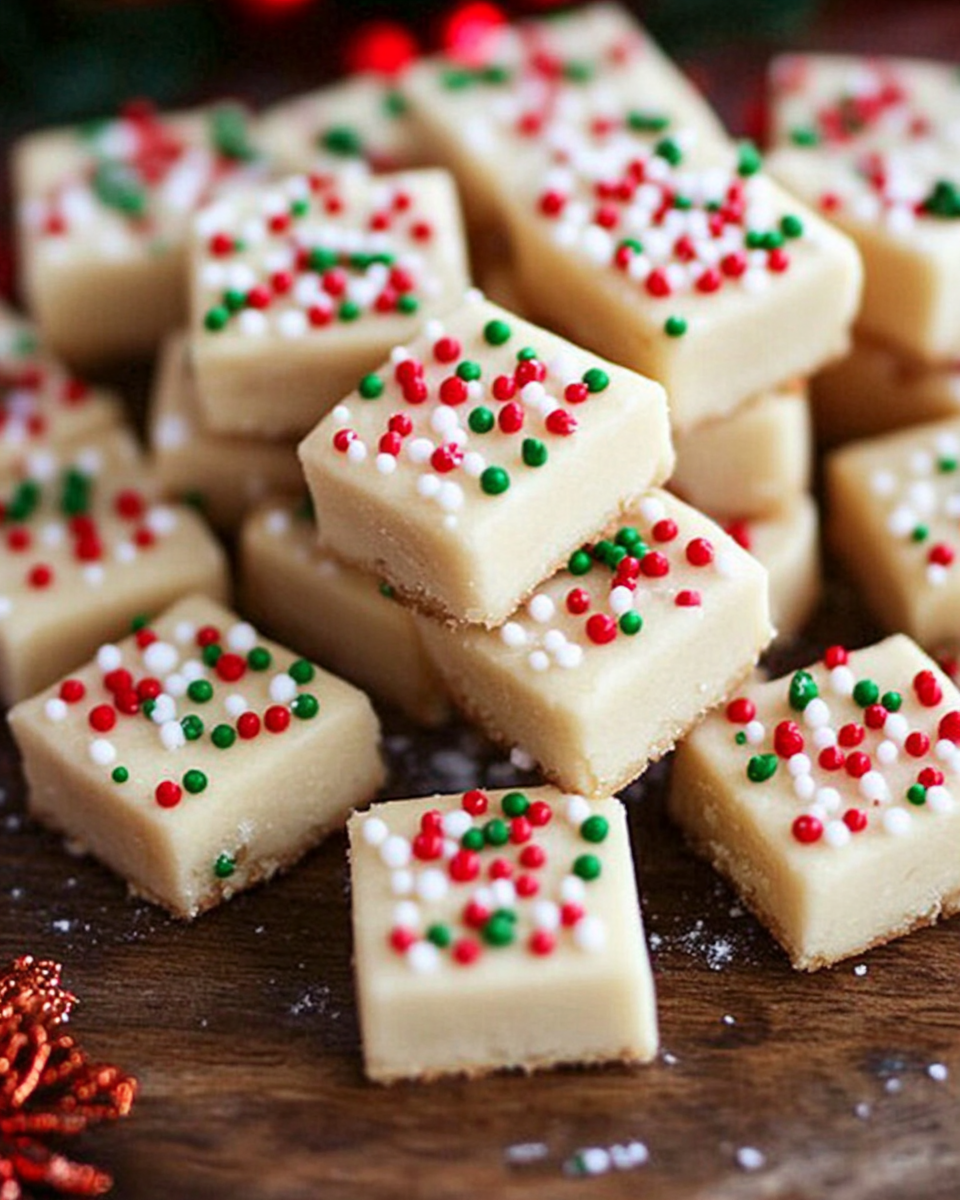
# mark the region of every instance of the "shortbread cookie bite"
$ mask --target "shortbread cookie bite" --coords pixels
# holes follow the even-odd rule
[[[748,144],[735,149],[700,145],[690,129],[681,127],[662,135],[634,127],[628,107],[599,118],[588,110],[570,123],[562,140],[532,139],[522,175],[513,180],[509,212],[519,287],[536,318],[613,360],[660,380],[669,392],[672,428],[683,433],[710,417],[726,415],[749,398],[793,378],[803,377],[845,352],[860,293],[861,267],[854,244],[762,174],[758,152]]]
[[[766,571],[714,523],[666,492],[652,491],[624,513],[623,524],[608,537],[574,551],[565,568],[537,588],[527,603],[498,630],[450,628],[427,618],[419,618],[426,643],[457,704],[494,740],[526,750],[556,786],[596,797],[618,790],[669,751],[709,708],[721,702],[749,672],[771,637]]]
[[[300,446],[300,456],[328,546],[341,558],[385,578],[405,600],[447,618],[495,626],[580,543],[609,522],[649,485],[662,481],[673,467],[665,394],[658,384],[615,366],[474,296],[442,321],[432,321],[414,342],[394,349],[388,362],[361,378],[359,385]]]
[[[117,429],[94,445],[72,452],[61,460],[49,451],[31,458],[27,473],[3,484],[0,554],[0,698],[9,703],[28,696],[87,659],[100,643],[123,633],[136,615],[161,609],[186,593],[200,591],[221,600],[228,592],[228,569],[223,552],[200,518],[187,508],[158,502],[158,488],[146,473],[130,436]]]
[[[31,814],[125,878],[132,892],[189,919],[293,863],[345,818],[352,806],[369,801],[383,781],[376,719],[363,693],[260,635],[252,626],[207,598],[192,596],[180,601],[154,621],[137,621],[134,635],[100,647],[91,663],[10,712],[10,724],[24,759]]]
[[[287,172],[315,170],[338,171],[358,168],[379,171],[395,171],[418,165],[417,142],[407,103],[395,80],[371,73],[361,73],[316,91],[283,101],[266,110],[258,120],[258,135],[264,145],[269,146],[271,159],[278,171]]]
[[[960,416],[960,359],[929,365],[908,359],[876,341],[857,336],[849,354],[816,375],[811,382],[811,399],[817,442],[830,446],[863,437],[874,436],[920,423]]]
[[[211,433],[203,425],[186,335],[172,335],[161,348],[154,383],[149,416],[149,436],[152,465],[164,495],[196,506],[217,529],[229,534],[237,531],[246,513],[271,494],[299,495],[304,485],[295,444],[285,441]]]
[[[245,521],[241,542],[241,586],[244,612],[270,633],[363,688],[375,698],[397,708],[419,723],[430,726],[441,725],[452,712],[447,693],[425,649],[412,613],[396,601],[390,587],[373,576],[338,561],[320,540],[310,504],[276,498],[264,503]]]
[[[0,304],[0,475],[22,470],[28,456],[39,451],[62,453],[67,447],[90,441],[102,433],[119,426],[124,419],[118,398],[107,390],[93,387],[69,372],[44,350],[34,325]]]
[[[771,72],[772,111],[776,148],[769,161],[771,173],[855,239],[865,262],[865,288],[857,327],[920,359],[933,362],[960,354],[960,308],[957,275],[960,264],[960,177],[956,165],[956,126],[960,113],[960,88],[952,65],[877,57],[791,55],[775,60]]]
[[[457,1074],[476,1076],[507,1067],[530,1071],[562,1063],[647,1062],[656,1054],[658,1041],[654,989],[644,938],[624,808],[612,797],[593,803],[543,787],[519,791],[480,791],[391,802],[354,815],[349,824],[357,991],[366,1075],[379,1083]]]
[[[712,715],[677,750],[668,809],[696,850],[724,875],[786,950],[795,968],[812,971],[896,938],[960,909],[960,867],[954,849],[960,826],[960,692],[910,639],[900,635],[853,654],[834,646],[811,668],[768,683],[752,683],[722,711]]]
[[[537,138],[563,136],[569,112],[587,104],[608,108],[617,98],[629,104],[635,124],[664,131],[676,120],[695,128],[705,139],[720,143],[728,141],[721,122],[689,80],[681,73],[623,7],[599,2],[568,12],[492,28],[480,44],[472,46],[469,61],[443,56],[422,59],[405,74],[401,87],[409,100],[413,122],[426,152],[455,173],[472,228],[488,228],[502,222],[514,175]]]
[[[767,516],[793,506],[810,486],[813,463],[812,421],[805,387],[798,383],[767,392],[728,416],[702,424],[676,440],[677,463],[669,486],[692,504],[718,518]]]
[[[17,147],[14,160],[14,182],[20,226],[19,245],[27,302],[49,348],[76,364],[98,365],[108,360],[151,353],[159,339],[184,323],[186,316],[185,242],[191,214],[226,187],[263,178],[266,167],[255,145],[247,112],[233,103],[187,113],[158,114],[147,101],[127,104],[118,118],[66,130],[44,131],[25,138]]]
[[[799,632],[814,612],[822,594],[822,574],[820,548],[820,524],[818,506],[811,495],[803,493],[779,512],[763,518],[739,518],[725,523],[726,532],[758,560],[767,571],[769,584],[770,616],[778,637],[788,637]]]
[[[829,543],[858,583],[864,602],[889,631],[903,630],[929,649],[960,636],[960,422],[958,418],[855,444],[829,455],[826,471],[829,513]]]
[[[192,252],[191,348],[205,421],[213,431],[301,437],[398,342],[413,336],[427,318],[460,304],[467,286],[466,261],[458,202],[451,177],[442,171],[421,171],[378,177],[333,174],[296,175],[261,189],[228,197],[205,210],[196,221]]]

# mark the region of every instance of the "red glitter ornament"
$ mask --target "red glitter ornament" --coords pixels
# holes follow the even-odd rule
[[[402,23],[386,20],[378,20],[365,23],[358,27],[348,42],[344,54],[344,64],[348,72],[372,72],[389,76],[399,73],[417,57],[419,49],[415,36]]]
[[[455,8],[446,16],[441,29],[441,42],[447,53],[461,61],[472,63],[481,63],[490,34],[506,23],[505,14],[499,6],[487,0],[469,0]]]
[[[0,980],[0,1196],[5,1200],[26,1200],[28,1187],[40,1187],[75,1196],[100,1196],[111,1189],[112,1177],[93,1166],[72,1161],[45,1145],[45,1139],[75,1136],[96,1123],[128,1116],[137,1090],[136,1080],[110,1065],[94,1065],[72,1037],[57,1028],[68,1020],[76,998],[60,986],[60,964],[27,956],[16,959]]]

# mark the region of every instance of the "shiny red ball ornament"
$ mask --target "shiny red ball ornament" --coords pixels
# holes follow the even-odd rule
[[[420,52],[417,40],[408,28],[399,22],[388,20],[373,20],[360,25],[347,42],[343,57],[344,65],[348,72],[371,72],[388,76],[396,75],[412,62]]]

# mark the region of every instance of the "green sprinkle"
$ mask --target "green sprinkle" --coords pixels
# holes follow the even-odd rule
[[[426,932],[427,939],[440,949],[445,949],[451,945],[452,939],[452,934],[449,926],[441,923],[436,923],[429,926]]]
[[[359,393],[362,398],[368,400],[378,399],[383,393],[385,385],[383,379],[378,375],[373,372],[364,376],[360,381],[358,388]]]
[[[244,308],[246,304],[246,293],[238,289],[228,289],[223,294],[223,307],[230,313],[234,313],[238,312]]]
[[[295,218],[301,218],[305,216],[309,213],[309,202],[305,199],[296,199],[291,202],[290,209],[291,216]]]
[[[146,614],[142,613],[133,617],[130,623],[130,628],[131,632],[136,633],[150,625],[150,616]]]
[[[347,125],[334,125],[322,132],[318,137],[318,141],[321,148],[338,157],[361,157],[365,152],[364,143],[358,131],[354,127]]]
[[[471,828],[464,833],[461,839],[461,846],[465,849],[473,851],[478,851],[482,850],[485,844],[484,832],[478,828]]]
[[[802,236],[804,232],[804,228],[802,220],[794,214],[787,214],[780,220],[780,230],[785,238],[794,239]]]
[[[213,687],[208,680],[198,679],[190,682],[187,689],[187,695],[194,703],[206,703],[213,697]]]
[[[472,85],[476,78],[473,72],[465,68],[453,68],[444,72],[441,77],[441,85],[448,90],[462,90]]]
[[[228,309],[223,306],[216,306],[209,309],[206,313],[204,319],[204,325],[207,330],[213,332],[221,331],[225,327],[229,320],[230,314]]]
[[[156,699],[145,699],[141,705],[141,712],[143,716],[149,719],[151,717],[156,706]]]
[[[137,218],[145,214],[147,203],[147,193],[136,171],[125,163],[115,159],[103,159],[96,166],[93,179],[93,190],[99,201],[105,206],[119,212],[128,217]]]
[[[573,873],[585,881],[593,881],[600,876],[602,869],[601,860],[594,854],[584,854],[577,857],[573,864]]]
[[[655,112],[640,110],[631,110],[627,115],[626,121],[629,129],[635,132],[646,133],[660,133],[665,131],[670,123],[670,118],[664,114]]]
[[[478,434],[484,434],[490,432],[493,428],[495,424],[495,418],[493,412],[488,408],[484,406],[480,406],[471,410],[468,416],[468,425],[471,431]]]
[[[184,789],[189,793],[194,795],[202,793],[206,788],[208,783],[208,779],[205,773],[198,769],[189,769],[183,776],[182,780]]]
[[[819,689],[813,677],[807,671],[799,670],[793,675],[789,687],[789,705],[796,711],[804,711],[809,703],[819,695]]]
[[[497,318],[486,323],[484,327],[483,334],[485,340],[489,345],[498,346],[507,342],[512,335],[511,327],[504,321]]]
[[[352,300],[346,300],[339,306],[338,313],[338,319],[343,322],[350,322],[359,318],[361,314],[361,310],[359,304]]]
[[[129,771],[125,766],[119,765],[112,770],[111,775],[112,781],[118,784],[122,784],[128,781],[129,777]]]
[[[762,167],[762,156],[753,141],[745,140],[738,145],[738,174],[745,178],[755,175]]]
[[[415,296],[410,293],[404,293],[396,300],[396,307],[398,311],[404,314],[411,314],[417,312],[420,306],[420,302]]]
[[[590,393],[597,393],[603,391],[608,387],[610,382],[609,375],[602,368],[593,367],[584,372],[582,380]]]
[[[955,473],[960,465],[960,460],[954,457],[941,457],[936,464],[939,472],[944,474]]]
[[[210,136],[216,150],[221,156],[237,161],[250,161],[256,158],[257,154],[250,140],[246,111],[241,106],[233,104],[220,104],[210,114]]]
[[[196,714],[188,714],[182,718],[180,724],[185,737],[189,741],[194,741],[199,739],[202,735],[204,731],[204,723]]]
[[[211,739],[216,747],[223,750],[228,749],[233,746],[237,736],[235,731],[231,726],[224,724],[220,724],[215,726],[211,733]]]
[[[820,141],[820,136],[816,128],[800,126],[802,127],[796,127],[790,131],[790,138],[794,145],[805,147],[810,147],[818,145]]]
[[[497,846],[503,846],[509,839],[509,829],[505,822],[499,818],[493,818],[483,826],[483,833],[485,841],[488,845]]]
[[[595,814],[586,818],[582,823],[579,831],[582,838],[587,841],[596,844],[602,843],[606,838],[609,832],[609,823],[605,817]]]
[[[683,153],[678,143],[672,138],[667,137],[657,143],[654,150],[655,154],[663,159],[673,166],[678,166],[683,160]]]
[[[868,679],[863,680],[858,681],[853,690],[853,699],[859,706],[865,708],[874,704],[879,700],[880,692],[878,685],[872,680]]]
[[[575,60],[571,60],[564,64],[563,71],[564,78],[572,82],[585,82],[590,80],[594,75],[594,70],[591,64],[587,62]]]
[[[291,707],[293,714],[300,719],[305,720],[309,720],[316,716],[319,710],[319,702],[314,695],[307,693],[301,693],[294,700]]]
[[[589,552],[583,549],[578,549],[571,554],[567,564],[567,568],[572,575],[581,576],[587,574],[591,569],[593,564],[593,560]]]
[[[505,910],[499,910],[492,915],[483,928],[483,937],[488,944],[495,947],[502,947],[511,944],[515,937],[515,919],[513,915]]]
[[[491,64],[480,69],[478,75],[481,81],[488,84],[502,84],[508,82],[511,78],[511,73],[506,66],[499,64]]]
[[[487,467],[480,476],[480,484],[483,491],[489,495],[499,495],[507,491],[510,485],[510,479],[507,471],[499,467]]]
[[[948,219],[954,219],[960,217],[960,188],[950,180],[941,179],[937,181],[931,193],[926,197],[922,203],[923,210],[933,216]]]
[[[882,695],[880,702],[884,709],[889,712],[898,712],[902,706],[903,700],[901,693],[894,691],[888,691]]]
[[[641,630],[643,623],[642,615],[635,611],[629,611],[621,615],[618,623],[620,629],[625,635],[632,636],[636,635]]]
[[[664,331],[670,338],[679,338],[686,334],[688,327],[688,323],[684,317],[673,315],[668,317],[664,324]]]
[[[747,775],[749,780],[755,783],[760,783],[769,780],[776,772],[778,763],[777,756],[773,754],[759,754],[751,757],[747,765]]]
[[[336,266],[340,258],[336,251],[320,247],[316,247],[310,250],[308,257],[308,263],[311,269],[322,274]]]
[[[921,806],[925,804],[926,800],[926,793],[927,789],[919,783],[915,783],[908,788],[906,795],[907,800],[912,804],[916,806]]]
[[[517,817],[524,816],[530,807],[530,803],[524,793],[516,791],[505,794],[501,802],[501,806],[504,814],[512,818]]]
[[[629,550],[638,543],[642,541],[640,533],[635,527],[629,526],[624,526],[616,534],[616,543]]]
[[[315,677],[316,673],[315,667],[307,660],[302,658],[294,661],[288,669],[288,674],[293,678],[296,683],[302,685],[312,681]]]
[[[247,663],[251,670],[258,671],[262,671],[266,670],[271,666],[272,660],[272,654],[266,647],[256,646],[249,651],[247,655]]]
[[[736,733],[734,739],[735,743],[739,746],[745,745],[747,741],[747,734],[741,730]]]
[[[536,438],[524,438],[522,445],[522,456],[524,464],[530,467],[540,467],[546,463],[548,456],[547,448],[544,442]]]
[[[456,375],[463,380],[467,382],[475,381],[480,379],[482,374],[482,368],[480,364],[471,360],[463,360],[458,365],[456,369]]]
[[[517,351],[516,357],[518,362],[530,361],[538,357],[537,351],[534,347],[526,346]]]
[[[388,116],[395,118],[405,115],[407,111],[407,103],[405,98],[401,92],[395,90],[391,90],[383,97],[382,106],[384,113]]]
[[[618,249],[628,249],[637,254],[643,253],[643,246],[641,242],[635,238],[623,238],[618,245]]]
[[[921,543],[927,540],[929,536],[929,526],[922,524],[918,524],[911,532],[911,540],[917,543]]]
[[[216,860],[213,867],[214,875],[219,879],[225,879],[230,877],[236,870],[236,864],[234,858],[226,853],[221,853]]]
[[[214,667],[222,655],[223,651],[222,647],[216,643],[212,643],[202,648],[201,656],[204,663],[210,667]]]
[[[387,581],[381,581],[379,584],[379,591],[382,596],[390,600],[394,599],[395,595],[395,590]]]

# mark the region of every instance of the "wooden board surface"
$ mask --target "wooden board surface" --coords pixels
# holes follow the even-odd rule
[[[75,1148],[116,1173],[118,1200],[306,1200],[313,1197],[503,1197],[537,1200],[600,1194],[684,1200],[955,1198],[960,1192],[960,1009],[956,921],[814,976],[799,975],[709,869],[692,859],[661,815],[668,765],[657,768],[627,795],[657,982],[664,1056],[646,1069],[577,1070],[380,1089],[363,1080],[352,986],[344,838],[335,836],[292,873],[186,926],[126,897],[122,885],[94,862],[69,858],[58,841],[25,820],[22,779],[6,734],[0,736],[0,960],[27,952],[63,961],[66,984],[81,996],[73,1030],[91,1052],[137,1074],[143,1089],[131,1120],[88,1136]],[[425,736],[388,717],[389,796],[527,780],[468,732]],[[824,28],[820,45],[960,55],[960,18],[949,3],[908,6],[867,25],[864,5]],[[809,638],[779,655],[779,667],[796,665],[836,638],[860,645],[874,635],[844,589],[835,586]],[[719,55],[712,65],[727,117],[738,117],[759,76],[758,50]],[[647,1164],[584,1180],[569,1170],[578,1150],[641,1141],[650,1152]],[[736,1160],[744,1146],[761,1151],[765,1165],[748,1172]],[[945,1064],[947,1079],[931,1077],[930,1064]]]

